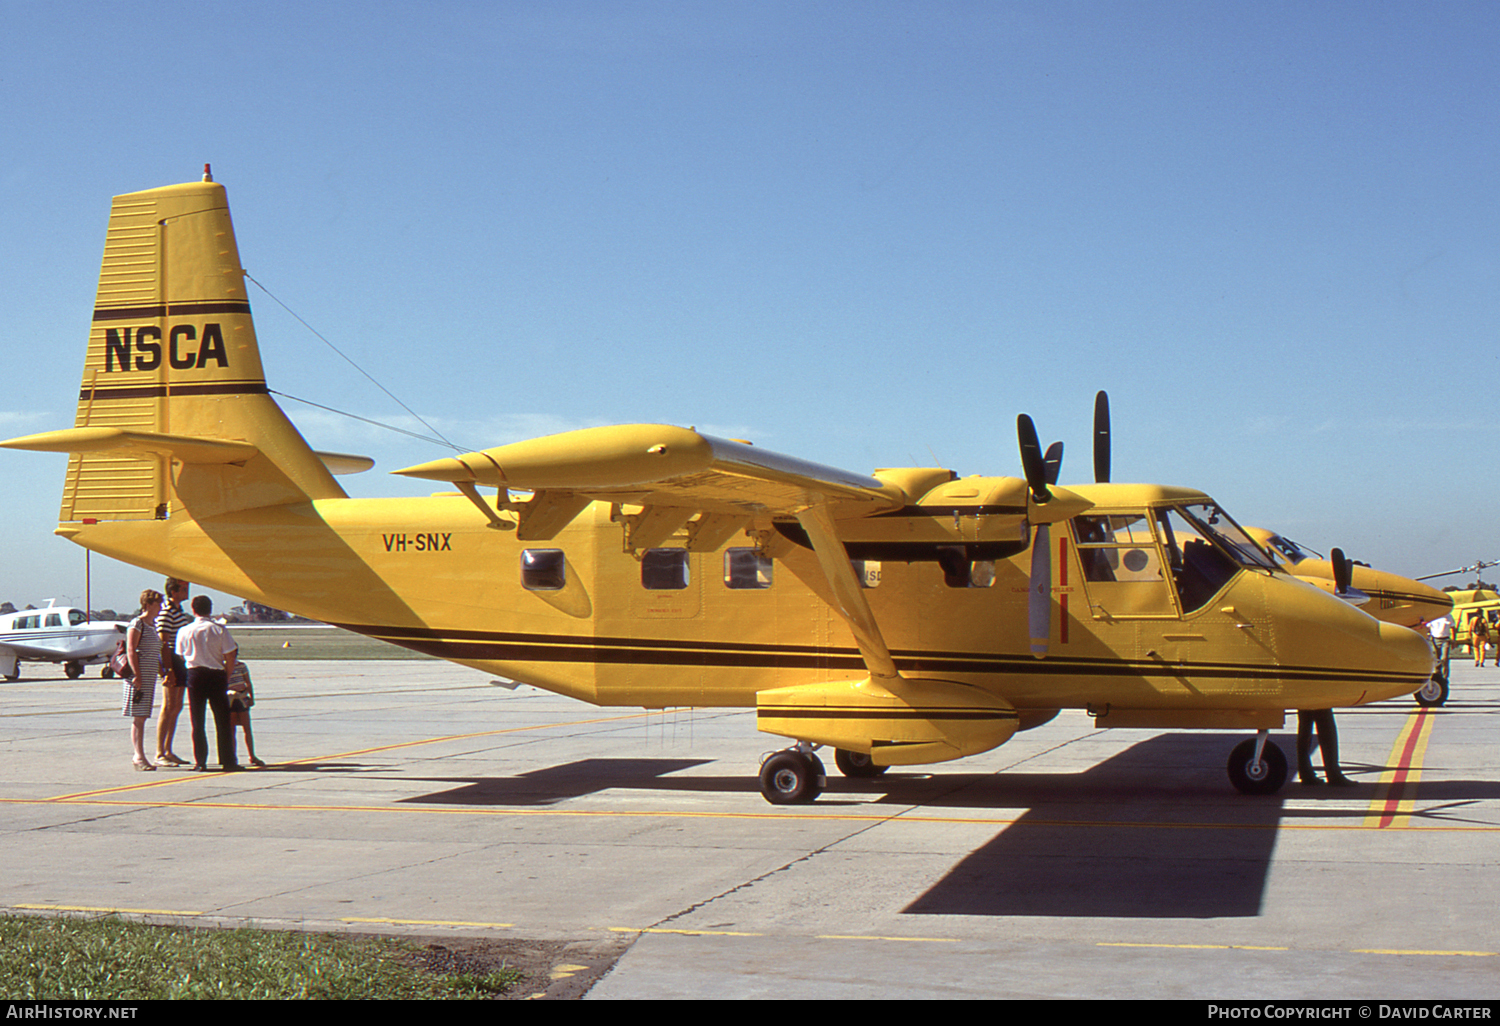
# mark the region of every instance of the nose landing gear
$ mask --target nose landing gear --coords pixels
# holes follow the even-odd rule
[[[1260,730],[1255,738],[1245,740],[1235,747],[1230,755],[1227,768],[1231,782],[1241,793],[1258,795],[1271,794],[1279,790],[1285,782],[1288,774],[1288,765],[1285,755],[1277,745],[1269,740],[1269,730]]]

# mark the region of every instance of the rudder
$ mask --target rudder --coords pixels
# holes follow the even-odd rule
[[[271,397],[266,385],[225,191],[205,175],[205,180],[117,196],[112,205],[74,430],[17,440],[13,447],[63,449],[71,452],[60,521],[160,519],[184,512],[196,519],[234,510],[309,499],[341,497],[345,494]]]

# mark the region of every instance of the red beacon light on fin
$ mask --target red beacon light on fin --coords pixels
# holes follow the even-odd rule
[[[211,168],[209,163],[205,163],[203,171],[203,182],[212,182],[213,180],[211,173]]]

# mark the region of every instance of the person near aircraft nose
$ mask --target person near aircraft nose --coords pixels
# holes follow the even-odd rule
[[[1315,726],[1318,738],[1317,746],[1322,750],[1323,767],[1329,784],[1336,786],[1353,786],[1355,782],[1344,775],[1339,764],[1337,731],[1332,709],[1310,710],[1299,710],[1297,748],[1299,781],[1304,784],[1322,784],[1315,771],[1311,761],[1313,743],[1312,734]]]
[[[238,648],[226,628],[211,619],[212,602],[208,595],[200,595],[192,599],[193,623],[177,634],[177,651],[186,663],[194,755],[193,771],[206,771],[208,750],[205,719],[205,704],[212,709],[216,727],[217,748],[222,769],[227,772],[241,769],[236,756],[234,735],[230,720],[227,693],[228,680],[234,669]]]
[[[131,739],[133,751],[133,764],[137,770],[151,771],[157,768],[146,756],[144,748],[145,725],[152,712],[160,651],[155,625],[163,600],[161,593],[148,589],[140,594],[141,613],[129,624],[126,637],[126,653],[132,677],[123,681],[123,715],[131,718]]]
[[[1427,626],[1434,648],[1434,653],[1437,659],[1439,673],[1446,678],[1454,622],[1450,614],[1445,614],[1430,622]]]
[[[192,622],[192,617],[182,608],[190,589],[189,583],[173,576],[165,579],[163,605],[155,626],[160,640],[160,664],[162,668],[163,702],[157,728],[157,762],[174,766],[187,765],[187,761],[177,756],[172,749],[177,722],[184,703],[187,685],[187,671],[176,651],[176,642],[179,631]]]
[[[1489,626],[1482,611],[1476,609],[1470,621],[1470,639],[1476,667],[1484,666],[1490,634]]]

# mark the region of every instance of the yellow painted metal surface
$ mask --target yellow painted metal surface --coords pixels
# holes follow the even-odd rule
[[[1113,709],[1185,723],[1271,723],[1286,709],[1357,704],[1415,691],[1432,671],[1432,651],[1416,633],[1378,621],[1277,569],[1241,567],[1193,606],[1182,601],[1180,556],[1159,535],[1106,543],[1080,533],[1085,516],[1160,521],[1166,511],[1209,501],[1201,492],[1150,485],[1075,486],[1038,503],[1019,477],[960,478],[929,467],[850,473],[667,424],[595,428],[428,462],[402,473],[453,485],[459,492],[422,498],[349,499],[266,391],[223,187],[205,181],[116,198],[74,429],[9,441],[7,447],[72,452],[59,533],[96,552],[603,706],[753,706],[763,730],[871,754],[880,765],[938,761],[989,749],[1061,708]],[[1051,578],[1046,658],[1033,656],[1027,625],[1033,537],[1045,522]]]

